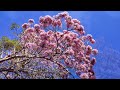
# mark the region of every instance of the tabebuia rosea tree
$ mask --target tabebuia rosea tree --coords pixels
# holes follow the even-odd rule
[[[75,73],[79,78],[84,79],[95,79],[95,74],[93,68],[93,67],[96,62],[95,54],[96,56],[98,52],[98,50],[93,48],[89,44],[89,43],[94,44],[95,42],[91,34],[86,34],[84,27],[79,20],[75,19],[70,16],[68,12],[64,11],[66,12],[59,13],[53,17],[48,15],[39,18],[39,23],[35,24],[34,20],[29,18],[28,23],[25,23],[22,25],[23,31],[20,35],[19,40],[19,42],[22,48],[19,52],[17,52],[13,55],[10,56],[11,59],[15,59],[11,61],[15,65],[15,69],[17,69],[16,74],[17,72],[28,73],[21,77],[19,76],[20,79],[26,75],[30,76],[25,78],[39,78],[43,76],[41,75],[45,76],[44,79],[47,76],[42,74],[46,72],[50,72],[55,71],[52,73],[46,73],[49,78],[52,77],[56,79],[62,78],[61,79],[75,78],[69,70],[72,69],[76,72]],[[40,71],[39,68],[43,68],[44,66],[44,70]],[[15,63],[19,61],[20,62],[21,61],[22,63]],[[10,77],[10,75],[7,76]]]

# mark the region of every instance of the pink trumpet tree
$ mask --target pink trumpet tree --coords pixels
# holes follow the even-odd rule
[[[96,62],[95,54],[96,56],[98,52],[98,50],[97,49],[93,49],[92,46],[88,45],[89,43],[94,44],[95,42],[91,34],[86,34],[84,27],[79,20],[75,19],[70,16],[68,12],[61,12],[63,13],[59,13],[53,17],[48,15],[39,18],[39,23],[37,24],[36,25],[33,19],[29,19],[28,22],[29,23],[24,23],[22,26],[24,30],[20,38],[20,42],[22,46],[25,50],[25,54],[37,57],[43,57],[45,58],[41,59],[41,62],[48,62],[49,60],[49,63],[44,63],[44,64],[53,66],[56,65],[57,65],[60,70],[64,69],[63,70],[65,71],[61,71],[63,78],[66,78],[70,71],[66,68],[71,68],[75,70],[76,74],[82,79],[95,79],[95,74],[93,70],[93,67]]]

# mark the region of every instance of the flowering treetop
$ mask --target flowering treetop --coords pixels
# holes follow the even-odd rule
[[[96,43],[91,34],[86,34],[86,33],[83,26],[80,21],[71,17],[68,12],[61,12],[63,13],[59,13],[53,17],[48,15],[39,18],[39,23],[37,24],[34,23],[36,22],[32,19],[30,19],[29,18],[28,23],[24,23],[22,26],[24,30],[20,38],[20,42],[22,46],[25,50],[25,54],[30,55],[34,55],[37,57],[45,57],[40,60],[43,61],[48,61],[53,62],[51,65],[54,65],[54,63],[58,65],[59,69],[66,69],[66,73],[63,74],[63,78],[67,76],[64,74],[68,74],[68,72],[67,68],[73,68],[78,76],[83,79],[90,79],[95,78],[95,74],[93,70],[93,67],[96,61],[96,58],[93,56],[97,55],[98,51],[97,49],[93,49],[92,46],[88,45],[88,41],[89,42],[92,44]],[[49,65],[51,64],[46,63],[44,64]]]

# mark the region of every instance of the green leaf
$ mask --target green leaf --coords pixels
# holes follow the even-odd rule
[[[14,30],[20,28],[20,26],[16,23],[12,23],[12,24],[10,28],[12,30]]]

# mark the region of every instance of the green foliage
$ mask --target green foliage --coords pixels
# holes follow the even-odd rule
[[[22,49],[21,45],[19,44],[18,40],[10,40],[13,42],[15,50],[18,51]]]
[[[10,30],[16,30],[21,27],[16,23],[12,23],[11,28],[10,26]]]
[[[17,40],[10,40],[8,37],[4,36],[3,36],[0,41],[0,49],[3,50],[1,49],[8,50],[12,50],[14,47],[16,51],[17,51],[21,49],[21,46]]]
[[[8,37],[4,36],[1,38],[1,45],[4,50],[9,50],[15,45],[13,43]]]
[[[9,40],[9,38],[5,36],[4,35],[1,39],[2,43],[3,43]]]
[[[13,34],[18,37],[14,38],[17,39],[19,38],[19,34],[18,29],[21,27],[16,23],[12,23],[10,27],[10,30],[13,30]]]

